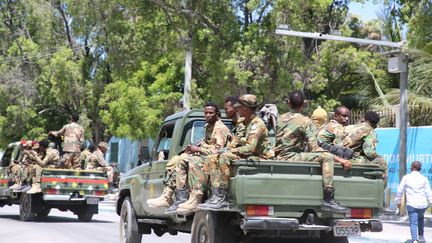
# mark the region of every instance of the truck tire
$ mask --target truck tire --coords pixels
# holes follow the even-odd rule
[[[192,235],[191,243],[236,243],[240,242],[240,238],[236,231],[236,227],[230,227],[228,219],[228,215],[222,212],[218,212],[203,210],[195,212],[195,213],[191,231]]]
[[[82,212],[80,212],[77,214],[79,222],[89,222],[91,221],[94,214],[92,212],[84,211]]]
[[[121,207],[120,218],[120,242],[123,243],[141,243],[142,238],[142,234],[140,234],[138,229],[138,225],[133,208],[132,206],[130,197],[126,197],[123,202]]]
[[[30,221],[34,219],[35,214],[33,208],[33,199],[32,194],[28,194],[24,192],[22,194],[21,193],[19,210],[20,214],[20,220],[23,221]]]

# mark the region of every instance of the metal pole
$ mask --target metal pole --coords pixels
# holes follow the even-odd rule
[[[406,71],[400,73],[400,133],[399,156],[399,181],[401,181],[403,176],[407,174],[407,136],[408,114],[408,62],[407,57],[403,54],[401,54],[403,59],[402,59],[406,67]]]
[[[186,45],[185,66],[184,89],[183,102],[183,108],[186,109],[190,109],[190,98],[191,88],[192,68],[192,42],[189,38],[186,42]]]

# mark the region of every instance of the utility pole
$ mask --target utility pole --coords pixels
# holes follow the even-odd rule
[[[186,53],[185,54],[185,63],[184,84],[183,105],[183,109],[189,110],[190,108],[190,96],[191,90],[192,68],[192,34],[190,28],[191,27],[188,27],[188,31],[185,38],[182,40],[185,46]],[[188,0],[181,0],[181,4],[183,9],[183,11],[187,12],[188,10]]]
[[[396,56],[389,58],[388,71],[391,73],[400,73],[400,130],[399,139],[400,143],[399,150],[399,182],[402,178],[406,173],[407,141],[408,107],[408,89],[407,85],[408,69],[408,64],[407,57],[401,52],[404,42],[394,42],[373,40],[340,36],[321,34],[323,33],[317,33],[293,31],[289,29],[288,25],[279,25],[276,30],[276,34],[283,35],[307,38],[339,41],[370,45],[385,46],[394,48],[398,51],[393,52]]]

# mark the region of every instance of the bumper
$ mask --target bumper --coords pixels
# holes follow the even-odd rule
[[[70,195],[44,195],[43,198],[44,201],[53,201],[72,202],[78,202],[87,203],[88,198],[89,200],[98,201],[98,202],[103,201],[104,198],[102,197],[89,196],[85,196],[78,198],[73,197]]]
[[[281,218],[259,217],[253,217],[251,218],[244,218],[241,222],[240,227],[244,230],[292,230],[315,231],[326,231],[328,232],[332,230],[332,226],[340,222],[359,222],[362,232],[368,231],[373,232],[382,232],[382,224],[379,220],[369,219],[340,219],[331,221],[331,226],[325,225],[316,225],[300,224],[297,218]]]

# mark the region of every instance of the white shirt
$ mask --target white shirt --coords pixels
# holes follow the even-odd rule
[[[403,191],[405,191],[406,195],[407,205],[419,209],[423,209],[428,207],[428,201],[432,204],[432,194],[430,186],[428,179],[417,171],[412,171],[411,173],[404,176],[398,188],[395,200],[396,200],[396,203],[400,203]]]

